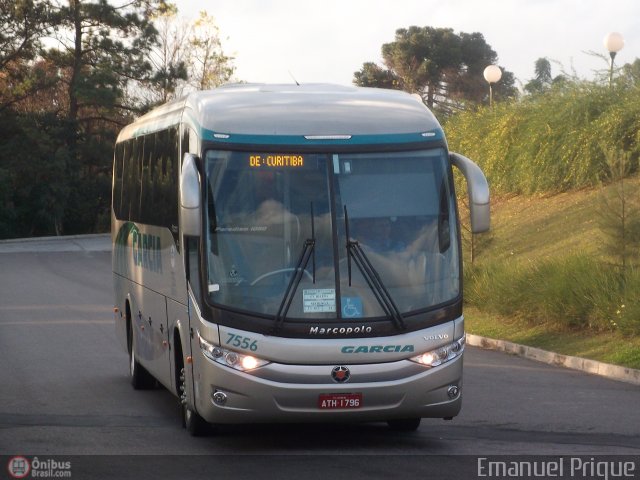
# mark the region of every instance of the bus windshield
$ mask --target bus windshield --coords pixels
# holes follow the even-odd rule
[[[383,318],[391,314],[379,297],[382,287],[402,315],[422,311],[457,298],[460,290],[459,265],[454,196],[445,149],[437,149],[408,152],[343,154],[243,152],[209,150],[205,157],[206,191],[206,236],[208,291],[210,304],[245,312],[269,316],[286,315],[287,319],[321,320]],[[350,254],[348,245],[356,246],[383,286],[372,285],[365,270]],[[283,313],[282,305],[287,295],[291,300]]]

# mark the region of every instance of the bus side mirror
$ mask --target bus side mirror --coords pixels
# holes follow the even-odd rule
[[[201,202],[200,177],[197,166],[196,158],[193,154],[185,153],[183,160],[180,179],[180,214],[181,230],[183,235],[192,236],[201,236]]]
[[[450,162],[459,169],[467,181],[469,200],[471,229],[472,233],[480,233],[488,231],[490,227],[490,197],[488,183],[481,169],[472,161],[462,155],[452,152],[450,155]]]

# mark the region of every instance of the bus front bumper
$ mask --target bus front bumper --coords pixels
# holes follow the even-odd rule
[[[460,412],[461,402],[463,355],[437,367],[428,368],[407,360],[375,364],[345,365],[351,375],[345,383],[335,383],[331,374],[336,365],[298,365],[270,364],[247,373],[218,364],[200,354],[197,361],[200,365],[194,378],[195,407],[198,413],[208,422],[222,424],[282,422],[381,421],[402,418],[452,418]]]

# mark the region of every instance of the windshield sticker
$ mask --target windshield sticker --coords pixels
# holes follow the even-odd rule
[[[215,227],[215,233],[235,233],[258,232],[264,232],[268,230],[268,226],[260,225],[254,226],[245,226],[223,227]]]
[[[229,278],[232,279],[237,280],[239,276],[239,273],[235,265],[232,265],[231,269],[228,273]]]
[[[336,312],[336,300],[335,289],[307,289],[303,291],[303,313],[313,313]]]
[[[363,308],[362,299],[359,297],[342,297],[341,302],[341,309],[343,318],[359,318],[363,316]]]
[[[218,292],[220,289],[220,285],[218,284],[210,284],[208,287],[208,292],[211,293]]]

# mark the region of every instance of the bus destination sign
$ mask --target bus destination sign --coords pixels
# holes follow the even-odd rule
[[[266,155],[256,154],[249,154],[249,166],[253,168],[300,168],[305,166],[305,159],[303,155],[287,154],[270,154]]]

